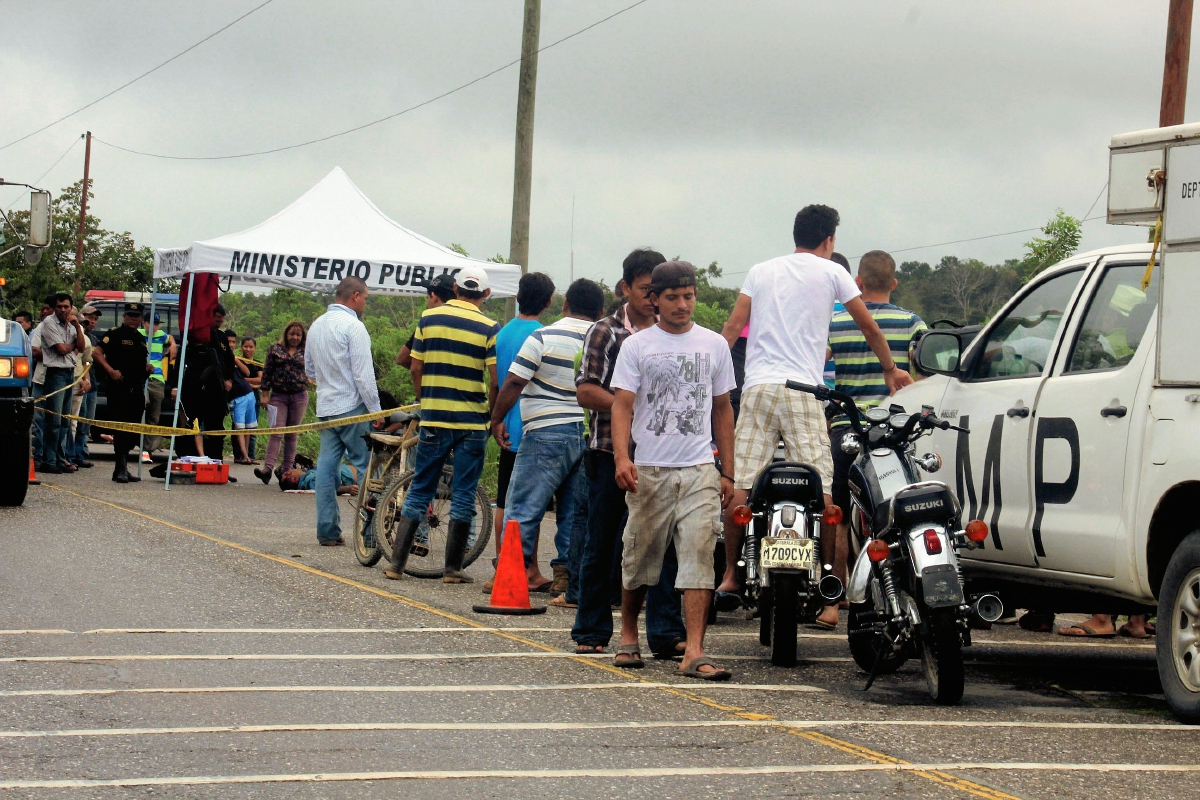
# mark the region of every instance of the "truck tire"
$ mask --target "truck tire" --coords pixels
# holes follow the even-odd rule
[[[28,438],[6,437],[0,438],[0,463],[0,505],[5,507],[22,505],[27,493],[30,462],[31,457]]]
[[[1181,721],[1188,724],[1200,724],[1200,531],[1195,531],[1182,540],[1169,561],[1159,593],[1158,624],[1156,647],[1158,673],[1168,705]]]

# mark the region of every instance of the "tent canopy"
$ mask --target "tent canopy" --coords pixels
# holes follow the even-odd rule
[[[515,296],[521,272],[518,265],[492,263],[466,257],[401,226],[375,206],[338,166],[328,175],[296,201],[262,223],[241,232],[194,243],[188,248],[156,250],[154,258],[154,278],[179,278],[188,273],[214,273],[238,283],[330,292],[342,278],[353,275],[363,278],[372,293],[424,295],[426,283],[440,273],[454,274],[467,265],[477,265],[487,271],[493,296]]]

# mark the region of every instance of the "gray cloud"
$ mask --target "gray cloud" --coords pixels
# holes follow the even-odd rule
[[[1081,216],[1106,180],[1108,137],[1156,123],[1167,1],[1134,4],[1096,1],[984,3],[694,2],[654,0],[542,55],[539,66],[531,267],[567,278],[571,193],[576,194],[576,274],[611,278],[628,249],[646,243],[702,263],[716,259],[731,273],[790,248],[790,218],[805,202],[828,202],[843,212],[839,249],[852,255],[877,247],[901,248],[1042,224],[1057,207]],[[81,115],[0,154],[0,174],[12,179],[36,177],[87,127],[103,140],[159,153],[210,155],[278,146],[344,129],[424,100],[519,56],[521,2],[357,2],[353,4],[277,0],[252,17],[152,76]],[[276,155],[222,162],[169,162],[133,156],[98,145],[93,154],[97,215],[151,246],[174,246],[248,227],[271,215],[339,164],[391,216],[437,241],[462,243],[479,256],[508,251],[516,72],[514,68],[412,114],[334,141]],[[3,6],[6,47],[0,53],[0,137],[6,142],[88,101],[184,48],[252,7],[252,1],[90,3],[7,0]],[[548,43],[627,5],[626,1],[544,3],[542,41]],[[1019,255],[1022,235],[907,254],[929,261],[951,252],[994,260]],[[1140,240],[1142,231],[1088,223],[1085,247]],[[79,148],[45,179],[55,189],[77,179],[83,155]]]

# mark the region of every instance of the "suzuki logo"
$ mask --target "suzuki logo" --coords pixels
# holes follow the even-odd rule
[[[927,510],[939,509],[943,507],[944,503],[939,500],[930,501],[916,502],[905,505],[903,509],[905,513]]]
[[[796,485],[805,486],[809,484],[809,480],[806,478],[792,477],[776,477],[772,479],[772,485]]]

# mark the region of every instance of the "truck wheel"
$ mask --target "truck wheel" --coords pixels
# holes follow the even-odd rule
[[[1156,646],[1158,671],[1168,706],[1181,721],[1191,724],[1200,723],[1200,531],[1195,531],[1185,538],[1174,552],[1167,567],[1159,594],[1158,627]]]
[[[771,630],[771,661],[775,666],[792,667],[796,665],[799,592],[799,576],[784,574],[772,575],[772,604],[770,616]]]
[[[22,505],[27,493],[30,462],[30,455],[27,437],[16,441],[6,437],[0,440],[0,473],[0,506],[18,506]]]

